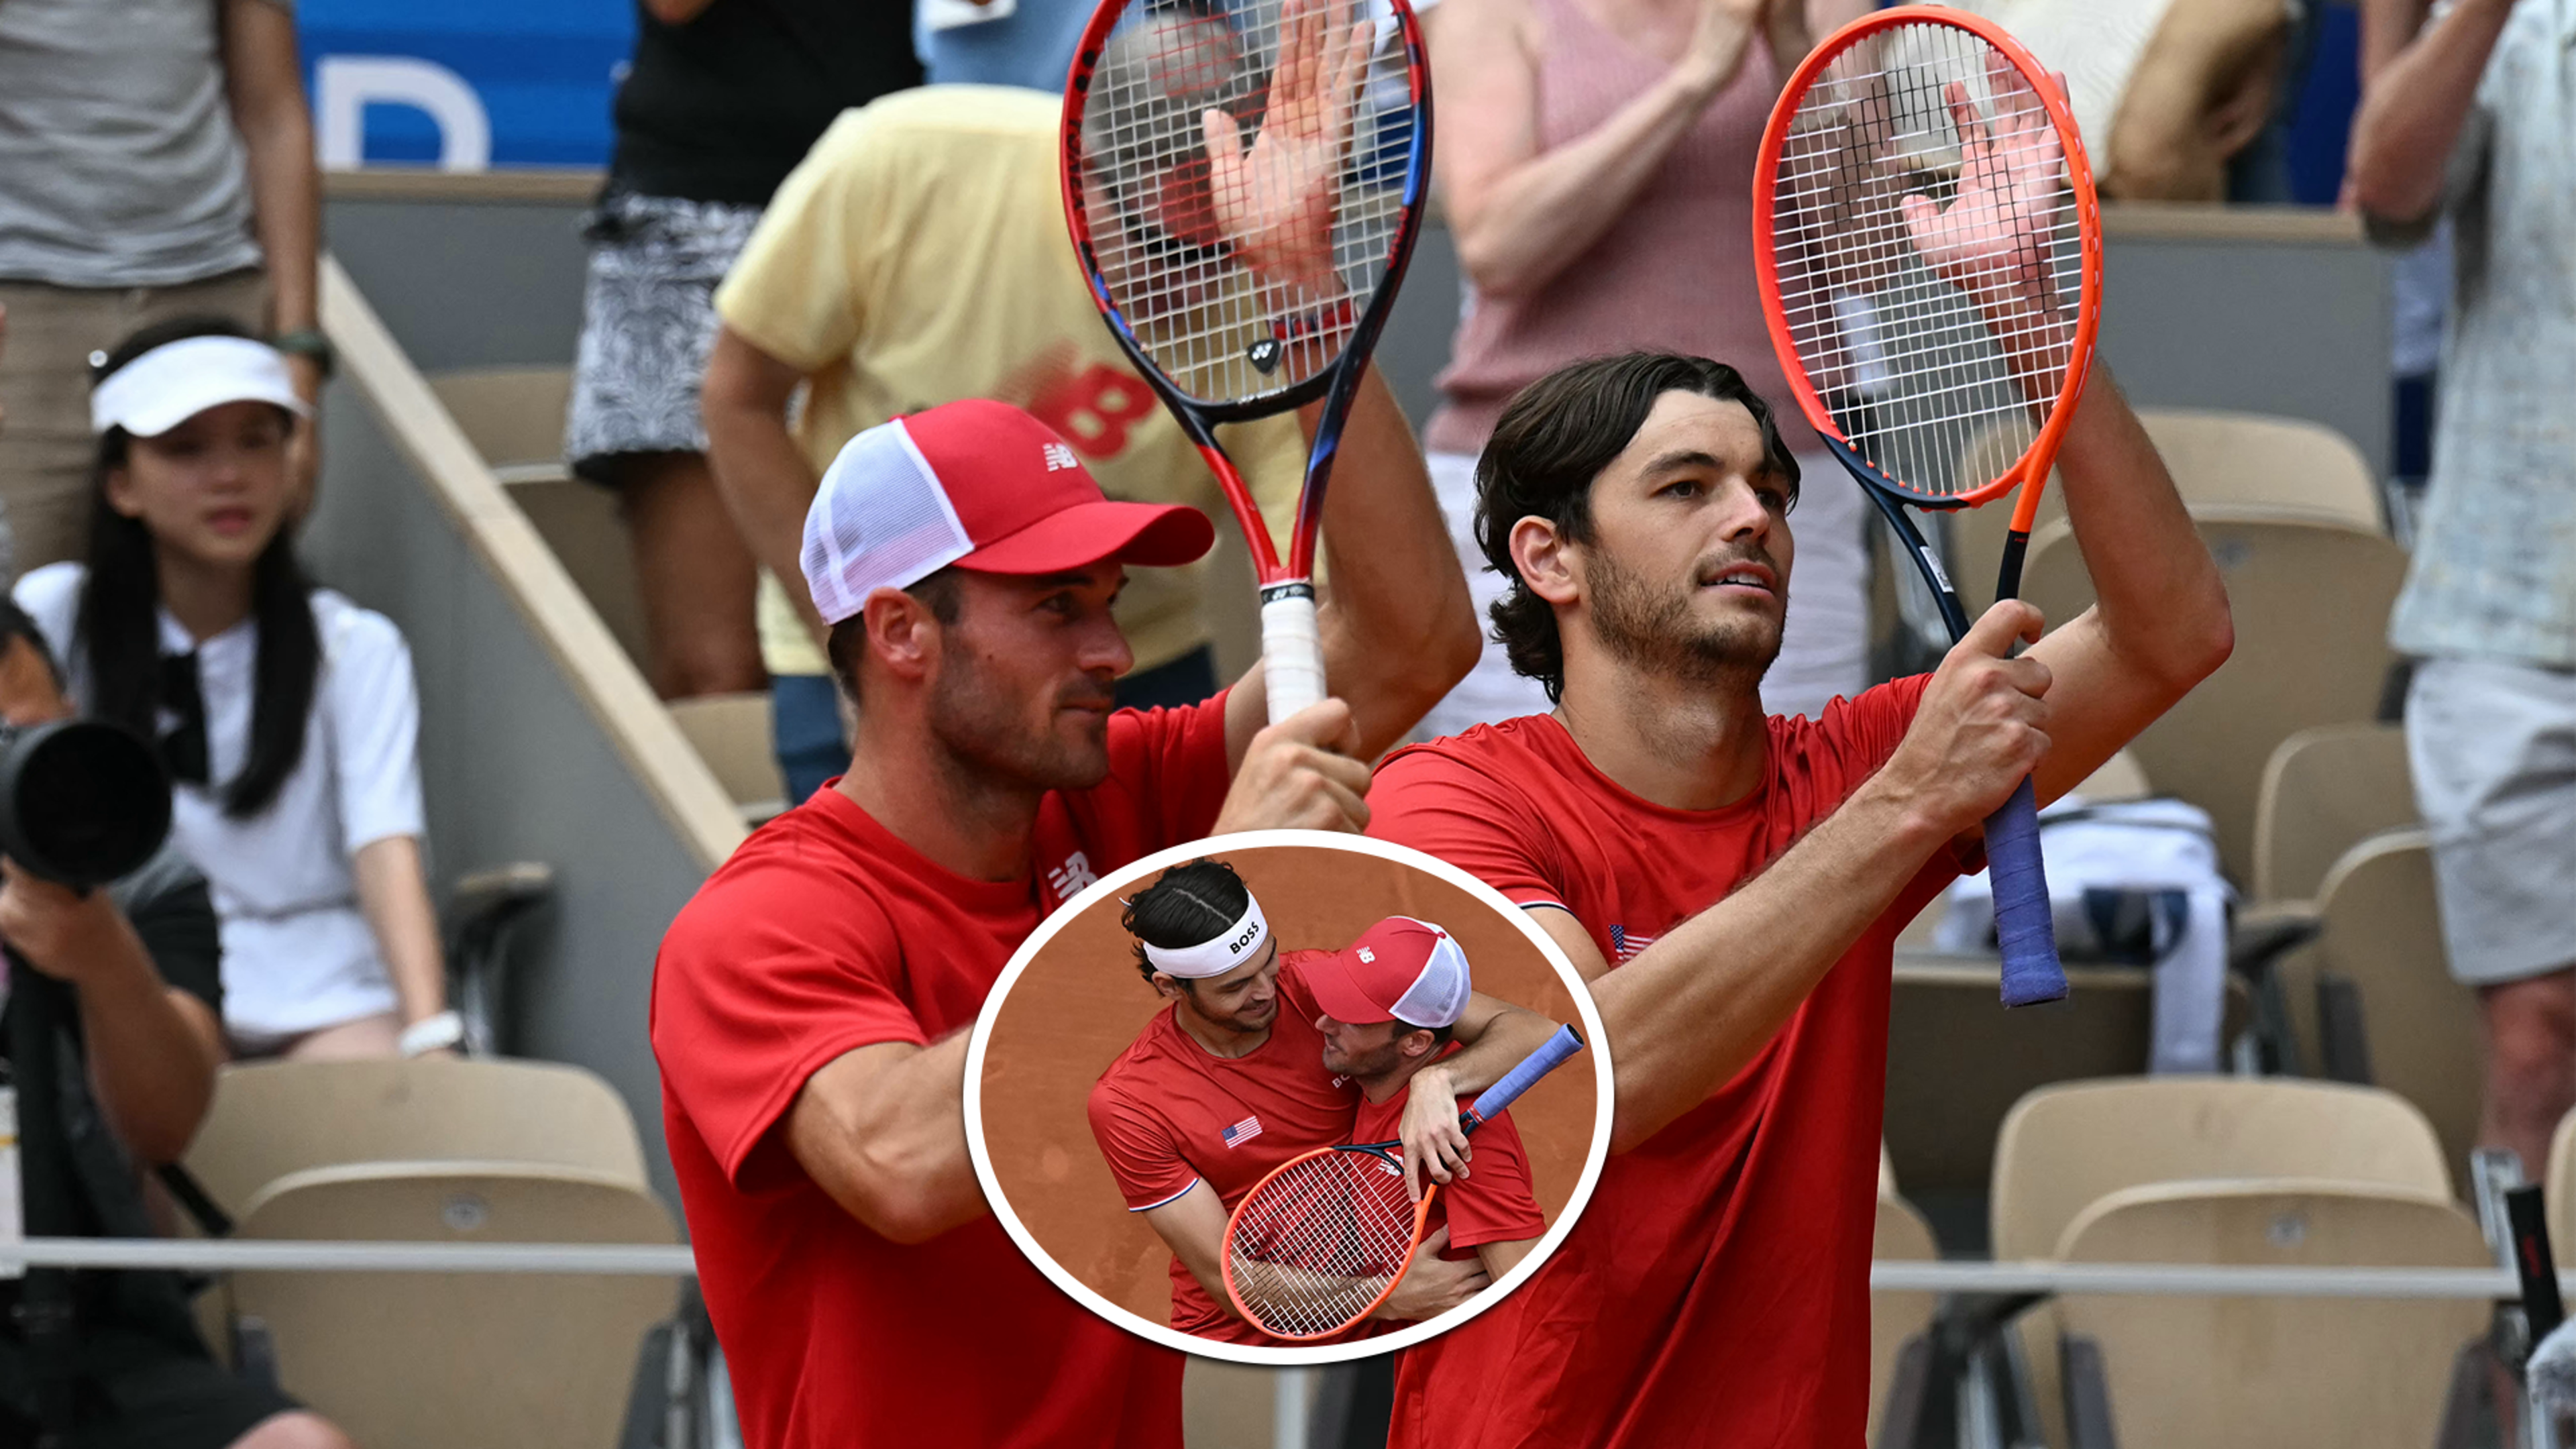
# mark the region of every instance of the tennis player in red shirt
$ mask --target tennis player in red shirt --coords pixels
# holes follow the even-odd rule
[[[666,1131],[710,1311],[731,1371],[746,1442],[753,1446],[1178,1446],[1181,1358],[1107,1325],[1049,1284],[1012,1246],[989,1213],[968,1159],[961,1094],[969,1027],[1011,953],[1047,913],[1104,872],[1151,851],[1219,831],[1267,826],[1359,827],[1370,758],[1400,736],[1473,660],[1476,641],[1463,581],[1402,417],[1374,378],[1356,410],[1324,527],[1334,581],[1322,627],[1328,676],[1341,694],[1268,729],[1259,672],[1203,706],[1112,713],[1111,682],[1133,662],[1109,610],[1128,565],[1179,565],[1206,553],[1213,530],[1195,510],[1108,501],[1062,439],[1022,411],[994,402],[955,402],[860,433],[826,472],[808,518],[801,560],[840,681],[859,706],[850,771],[754,835],[715,873],[669,929],[655,971],[652,1035],[664,1082]]]
[[[1789,512],[1801,480],[1767,407],[1731,368],[1701,358],[1640,354],[1579,363],[1530,386],[1508,406],[1479,462],[1479,536],[1490,564],[1515,580],[1492,620],[1518,671],[1541,680],[1557,708],[1399,753],[1380,768],[1372,833],[1432,852],[1480,877],[1529,911],[1592,984],[1615,1070],[1614,1153],[1570,1238],[1524,1289],[1400,1365],[1393,1445],[1465,1449],[1499,1446],[1860,1446],[1867,1404],[1868,1276],[1894,935],[1959,871],[1979,822],[2035,767],[2042,801],[2064,794],[2228,657],[2233,632],[2221,580],[2154,450],[2104,369],[2096,367],[2059,457],[2065,499],[2100,602],[2046,635],[2028,604],[1997,604],[1935,671],[1828,704],[1820,719],[1765,717],[1756,686],[1778,648],[1795,552]]]
[[[1283,949],[1259,903],[1231,865],[1204,859],[1168,869],[1129,902],[1122,922],[1135,938],[1138,970],[1171,1003],[1105,1071],[1088,1099],[1092,1130],[1132,1212],[1141,1213],[1173,1250],[1171,1326],[1182,1332],[1251,1345],[1277,1342],[1235,1312],[1222,1282],[1220,1261],[1227,1218],[1242,1195],[1282,1163],[1321,1146],[1406,1137],[1401,1101],[1370,1118],[1387,1129],[1377,1138],[1351,1135],[1364,1088],[1332,1060],[1322,1015],[1308,985],[1318,972],[1338,980],[1337,952]],[[1471,992],[1463,958],[1452,943],[1442,966],[1441,1038],[1456,1037],[1464,1049],[1443,1067],[1462,1092],[1488,1086],[1555,1029],[1544,1017]],[[1427,1318],[1461,1303],[1489,1281],[1480,1265],[1426,1259],[1402,1281],[1378,1316],[1391,1322]]]

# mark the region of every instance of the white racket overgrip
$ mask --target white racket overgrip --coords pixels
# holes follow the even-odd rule
[[[1269,722],[1275,724],[1326,698],[1316,599],[1311,584],[1297,579],[1265,586],[1262,591],[1261,620],[1264,670]]]

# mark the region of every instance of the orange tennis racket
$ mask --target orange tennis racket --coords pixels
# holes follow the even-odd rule
[[[1419,1203],[1408,1199],[1399,1142],[1329,1146],[1293,1159],[1269,1173],[1238,1203],[1228,1221],[1221,1270],[1229,1298],[1248,1321],[1275,1338],[1304,1343],[1334,1337],[1363,1322],[1390,1297],[1421,1246],[1439,1186],[1430,1184]],[[1490,1087],[1459,1118],[1469,1134],[1505,1109],[1532,1085],[1584,1049],[1579,1033],[1567,1025]]]
[[[1771,116],[1757,160],[1754,253],[1769,329],[1795,399],[1822,439],[1885,517],[1934,593],[1955,643],[1969,623],[1944,570],[1906,509],[1964,509],[2017,493],[1995,597],[2015,597],[2035,509],[2088,371],[2098,320],[2101,238],[2098,208],[2079,133],[2060,86],[2010,34],[1974,13],[1913,5],[1876,12],[1834,33],[1795,70]],[[2007,1007],[2064,997],[2029,780],[1986,823]]]

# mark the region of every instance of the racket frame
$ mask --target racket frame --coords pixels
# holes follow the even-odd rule
[[[1941,512],[1972,507],[2018,489],[2000,564],[1996,599],[2016,598],[2030,532],[2045,483],[2087,381],[2097,335],[2101,280],[2101,231],[2098,198],[2079,129],[2058,82],[2016,38],[1984,16],[1940,6],[1910,5],[1872,12],[1827,37],[1793,70],[1771,112],[1757,153],[1753,226],[1754,258],[1765,321],[1792,395],[1828,450],[1853,476],[1911,553],[1933,591],[1954,643],[1966,635],[1970,623],[1945,569],[1905,510],[1907,504]],[[1810,379],[1781,299],[1776,222],[1780,162],[1800,108],[1815,79],[1858,44],[1883,31],[1927,23],[1966,31],[2008,59],[2040,101],[2059,137],[2067,186],[2078,218],[2076,325],[2059,390],[2031,443],[1996,479],[1973,489],[1938,495],[1909,485],[1866,460]],[[2002,995],[2008,1007],[2062,999],[2068,990],[2057,953],[2037,834],[2035,787],[2028,777],[1987,821],[1988,854],[2003,945]]]
[[[1366,1144],[1337,1144],[1302,1153],[1263,1175],[1229,1213],[1225,1235],[1220,1244],[1220,1271],[1228,1296],[1245,1319],[1268,1336],[1291,1342],[1312,1342],[1339,1337],[1366,1320],[1391,1297],[1420,1251],[1429,1214],[1441,1184],[1436,1181],[1427,1184],[1422,1197],[1415,1203],[1410,1246],[1383,1291],[1349,1320],[1326,1330],[1301,1334],[1278,1333],[1254,1319],[1235,1280],[1233,1242],[1244,1211],[1272,1181],[1303,1163],[1340,1152],[1373,1155],[1401,1174],[1400,1139]],[[1564,1025],[1543,1045],[1485,1091],[1458,1116],[1462,1132],[1470,1135],[1509,1108],[1529,1087],[1583,1050],[1583,1040],[1571,1025]]]
[[[1083,190],[1085,104],[1111,34],[1120,20],[1147,0],[1102,0],[1079,38],[1063,97],[1059,179],[1069,236],[1095,305],[1138,374],[1176,420],[1214,473],[1244,536],[1259,584],[1270,717],[1274,722],[1325,696],[1313,575],[1324,500],[1345,423],[1418,241],[1430,171],[1433,121],[1428,63],[1418,19],[1408,0],[1388,0],[1403,48],[1414,113],[1397,218],[1385,270],[1332,363],[1280,390],[1243,401],[1206,401],[1186,395],[1157,366],[1115,301],[1098,260]],[[1309,448],[1287,555],[1282,555],[1241,472],[1215,439],[1216,425],[1261,419],[1303,407],[1321,397],[1323,404]],[[1366,91],[1370,66],[1363,66],[1361,90]]]
[[[1927,494],[1867,462],[1836,422],[1801,365],[1784,367],[1790,391],[1807,418],[1856,476],[1920,508],[1945,511],[1979,505],[2018,488],[2005,564],[2012,586],[1999,591],[1998,598],[2017,595],[2019,567],[2047,475],[2087,381],[2098,330],[2102,261],[2098,196],[2078,125],[2056,79],[2009,31],[1982,15],[1941,6],[1907,5],[1873,12],[1845,26],[1816,47],[1791,73],[1769,118],[1757,153],[1754,204],[1754,258],[1765,321],[1776,351],[1786,363],[1798,357],[1797,345],[1780,299],[1775,221],[1779,164],[1799,108],[1790,98],[1802,99],[1817,76],[1870,35],[1911,25],[1932,24],[1967,31],[2006,57],[2020,71],[2057,129],[2078,222],[2076,324],[2064,380],[2043,424],[2021,455],[1994,480],[1972,490],[1946,495]]]

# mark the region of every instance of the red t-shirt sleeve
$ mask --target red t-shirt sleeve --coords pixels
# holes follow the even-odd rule
[[[812,877],[786,870],[752,868],[713,881],[677,917],[658,956],[651,1036],[665,1084],[736,1188],[749,1190],[754,1153],[816,1070],[847,1051],[884,1041],[926,1044],[929,1037],[898,991],[903,961],[895,932],[875,902],[856,894],[826,910],[814,910]]]
[[[1112,717],[1108,745],[1111,761],[1110,787],[1128,795],[1130,815],[1152,839],[1138,841],[1138,855],[1207,836],[1214,826],[1231,782],[1226,737],[1226,702],[1230,691],[1221,691],[1211,699],[1186,707],[1120,712]]]
[[[1469,1176],[1442,1189],[1452,1252],[1489,1243],[1519,1241],[1538,1237],[1545,1231],[1545,1220],[1534,1198],[1525,1147],[1508,1111],[1492,1118],[1473,1135]]]
[[[1165,1118],[1142,1108],[1125,1090],[1105,1079],[1095,1085],[1087,1100],[1091,1129],[1131,1212],[1148,1210],[1177,1199],[1201,1180],[1180,1156]]]
[[[1819,735],[1842,761],[1847,777],[1846,793],[1891,758],[1909,729],[1933,676],[1924,674],[1897,679],[1864,691],[1858,698],[1829,705],[1818,727]],[[1959,875],[1984,869],[1983,848],[1972,840],[1937,850],[1901,892],[1886,917],[1900,927],[1913,918]]]
[[[1519,792],[1501,786],[1478,769],[1436,749],[1412,749],[1391,757],[1376,773],[1368,798],[1371,811],[1369,835],[1424,851],[1478,878],[1518,905],[1565,905],[1555,841]]]

